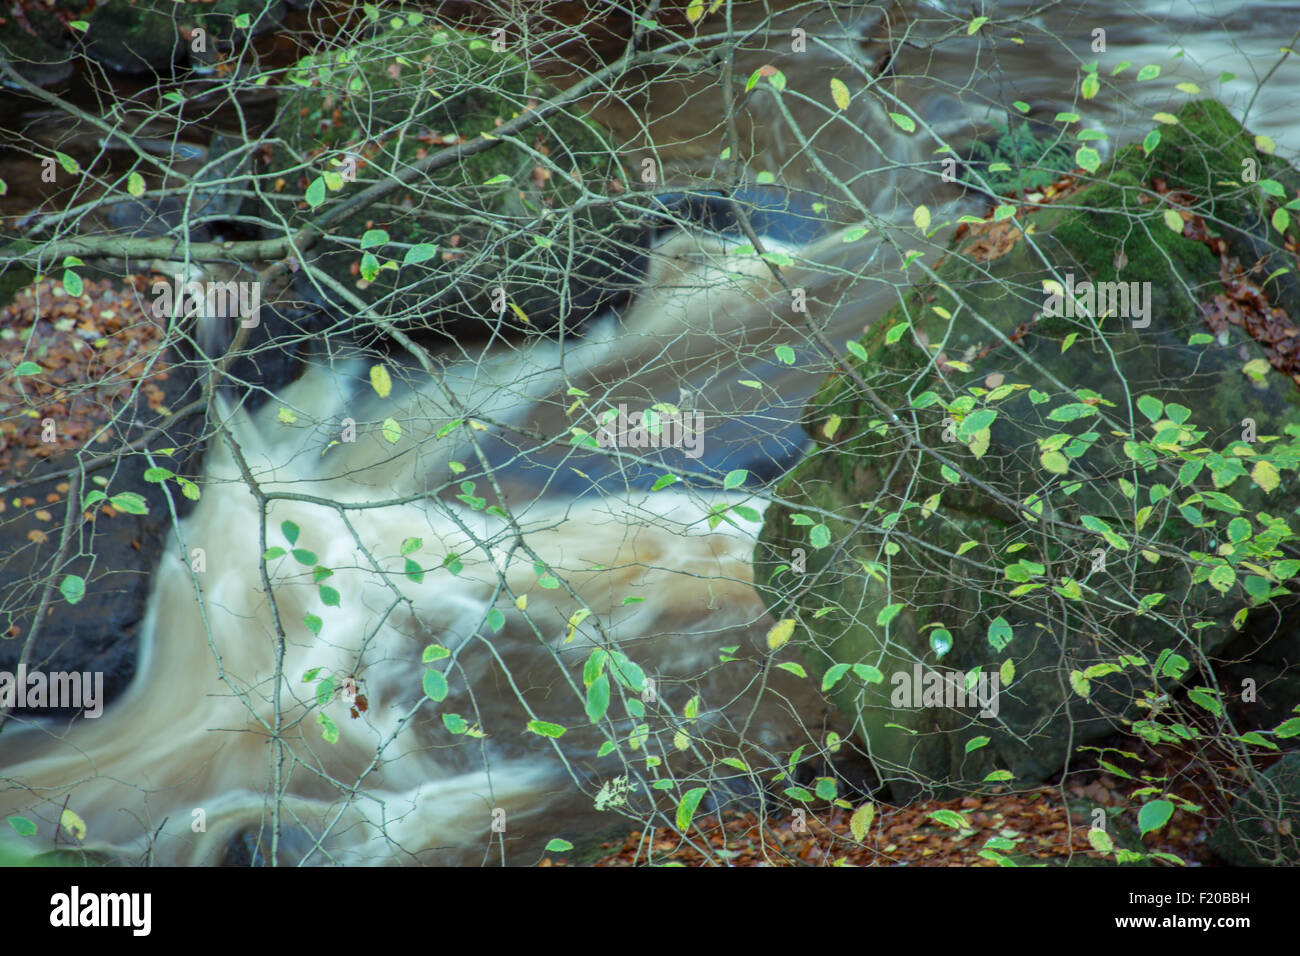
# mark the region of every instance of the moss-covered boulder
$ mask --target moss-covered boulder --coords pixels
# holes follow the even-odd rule
[[[623,175],[605,131],[575,109],[557,110],[526,131],[492,141],[503,125],[558,93],[513,52],[494,50],[491,40],[442,27],[416,12],[385,18],[382,32],[335,53],[302,59],[288,78],[293,89],[283,97],[275,129],[284,144],[273,152],[272,163],[284,181],[275,213],[297,226],[375,182],[398,175],[431,153],[487,138],[492,146],[420,175],[407,187],[333,224],[308,258],[384,316],[419,314],[414,324],[458,335],[483,335],[500,323],[535,332],[576,322],[615,293],[631,234],[606,196],[623,188]]]
[[[0,58],[10,63],[19,74],[30,82],[40,85],[51,85],[66,79],[72,72],[73,57],[69,54],[65,27],[53,13],[40,7],[32,6],[21,18],[15,14],[20,10],[18,3],[10,3],[0,7]],[[5,86],[14,86],[7,76],[2,81]]]
[[[107,0],[98,4],[89,17],[85,38],[87,53],[109,67],[122,73],[167,75],[175,65],[184,64],[192,55],[197,63],[207,62],[219,47],[225,47],[238,38],[268,29],[280,22],[282,0],[216,0],[212,2],[177,2],[173,0]],[[192,32],[202,28],[201,38]]]
[[[1208,846],[1222,861],[1235,866],[1275,865],[1300,866],[1300,752],[1290,752],[1264,772],[1260,784],[1235,796],[1229,807],[1229,817],[1222,821],[1210,839]]]
[[[1275,211],[1300,188],[1300,176],[1258,146],[1218,103],[1200,101],[1183,108],[1150,152],[1137,145],[1120,151],[1089,186],[1050,205],[982,228],[982,237],[960,236],[947,256],[853,347],[851,363],[879,403],[845,374],[827,379],[808,407],[806,429],[819,445],[782,483],[755,551],[755,575],[777,617],[796,620],[795,637],[811,669],[823,679],[897,797],[932,787],[946,793],[1008,780],[1037,781],[1060,769],[1079,746],[1097,742],[1126,720],[1151,739],[1200,731],[1162,716],[1179,681],[1191,684],[1188,706],[1212,721],[1225,704],[1202,665],[1241,628],[1269,620],[1274,641],[1298,641],[1297,615],[1280,600],[1300,567],[1292,531],[1300,460],[1300,394],[1250,334],[1226,319],[1211,334],[1200,307],[1222,291],[1219,259],[1205,238],[1222,237],[1224,256],[1282,246],[1274,224],[1295,228]],[[1300,317],[1300,298],[1272,285],[1273,303]],[[1257,181],[1241,181],[1252,163]]]

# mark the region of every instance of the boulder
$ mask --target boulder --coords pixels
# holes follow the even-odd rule
[[[501,324],[527,331],[546,331],[562,323],[572,327],[592,312],[626,295],[635,279],[627,265],[639,233],[604,196],[627,188],[606,132],[571,108],[551,113],[543,123],[420,177],[410,186],[335,223],[308,256],[312,262],[384,315],[419,314],[409,327],[434,329],[458,337],[482,337]],[[274,128],[285,144],[274,151],[269,169],[282,172],[271,218],[284,217],[295,228],[313,220],[318,212],[450,145],[475,142],[557,93],[514,53],[494,50],[491,40],[438,26],[416,12],[386,19],[383,30],[343,50],[302,59],[289,74]]]
[[[1229,808],[1229,815],[1220,824],[1207,844],[1210,850],[1226,864],[1237,866],[1273,865],[1300,866],[1300,752],[1289,752],[1263,773],[1261,784],[1235,796]]]
[[[1208,674],[1197,669],[1243,629],[1268,621],[1268,640],[1300,651],[1300,621],[1283,585],[1300,571],[1289,522],[1300,499],[1300,398],[1282,345],[1269,352],[1233,320],[1205,321],[1203,307],[1222,291],[1219,259],[1198,229],[1223,238],[1222,252],[1253,264],[1252,249],[1281,247],[1276,210],[1298,191],[1300,176],[1254,141],[1216,102],[1195,101],[1170,119],[1157,146],[1123,148],[1080,191],[956,237],[948,254],[851,348],[851,365],[884,404],[883,410],[843,373],[830,376],[808,406],[805,428],[819,446],[781,483],[755,552],[755,577],[776,617],[796,621],[794,638],[899,799],[930,789],[945,795],[1007,782],[1035,783],[1059,771],[1076,751],[1127,725],[1152,741],[1183,732],[1155,721],[1178,682],[1191,679],[1190,706],[1210,719],[1225,705]],[[1300,317],[1300,299],[1288,286],[1269,285],[1272,305]],[[1252,164],[1261,183],[1240,180]]]
[[[192,55],[195,63],[206,64],[217,49],[227,48],[242,36],[259,33],[279,23],[282,5],[280,0],[217,0],[209,3],[160,0],[108,0],[97,5],[89,17],[85,40],[87,53],[97,61],[120,73],[168,76],[174,67],[188,62]],[[196,28],[204,31],[201,42],[193,33]]]

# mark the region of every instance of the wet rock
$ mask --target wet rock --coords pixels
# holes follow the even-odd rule
[[[544,125],[428,173],[403,190],[336,223],[311,254],[312,262],[385,315],[419,308],[418,326],[468,338],[482,337],[501,324],[528,332],[548,331],[563,322],[571,328],[595,310],[626,294],[640,275],[628,275],[626,264],[641,230],[628,225],[613,206],[583,200],[626,188],[605,131],[575,111],[551,113]],[[290,197],[307,195],[324,210],[383,178],[395,176],[426,155],[459,143],[475,143],[556,92],[515,55],[493,50],[489,40],[438,27],[418,14],[407,14],[398,24],[333,55],[304,58],[286,80],[297,89],[285,96],[275,127],[292,149],[276,151],[272,169],[285,170],[306,161],[306,171],[290,176],[274,214],[301,226],[318,214]],[[569,257],[569,221],[579,237]],[[385,132],[401,123],[400,135]],[[577,171],[582,187],[568,176]],[[503,289],[505,304],[492,290]]]
[[[896,796],[974,789],[1004,780],[1031,783],[1059,771],[1076,748],[1105,738],[1147,693],[1148,707],[1196,671],[1188,634],[1212,658],[1241,627],[1266,620],[1269,642],[1300,652],[1300,614],[1275,600],[1300,566],[1273,549],[1300,497],[1292,472],[1300,462],[1300,397],[1292,380],[1271,370],[1262,346],[1236,324],[1209,336],[1199,306],[1220,290],[1217,259],[1203,242],[1170,230],[1149,191],[1156,180],[1193,195],[1232,251],[1248,248],[1244,205],[1268,212],[1264,192],[1224,189],[1249,159],[1293,196],[1300,179],[1286,164],[1257,150],[1251,137],[1215,102],[1187,104],[1151,155],[1134,146],[1116,156],[1103,181],[1018,221],[1034,234],[975,262],[967,238],[936,267],[938,281],[921,284],[864,335],[854,367],[905,425],[966,475],[912,449],[883,413],[840,374],[828,379],[807,409],[806,431],[820,446],[784,481],[755,551],[755,575],[777,617],[797,619],[796,641],[819,678],[840,664],[832,692]],[[1150,290],[1150,307],[1103,317],[1048,315],[1042,282],[1070,274],[1075,283],[1138,283],[1128,291]],[[939,678],[977,670],[995,707],[966,694],[966,679],[944,687]],[[1245,418],[1273,442],[1243,440]],[[1274,304],[1300,316],[1300,302],[1281,294]]]
[[[1287,754],[1263,773],[1261,785],[1236,794],[1229,808],[1229,818],[1221,822],[1207,844],[1210,850],[1225,863],[1234,866],[1300,866],[1300,751]]]
[[[74,605],[56,588],[52,593],[42,629],[28,656],[27,672],[103,672],[104,704],[123,693],[135,673],[138,636],[150,589],[150,576],[173,520],[163,484],[143,480],[150,463],[143,454],[127,453],[105,468],[88,472],[76,511],[94,513],[94,521],[74,516],[65,563],[55,571],[56,584],[69,574],[85,579],[85,595]],[[0,482],[5,510],[0,526],[0,593],[6,597],[0,611],[0,670],[15,674],[58,551],[68,503],[68,470],[121,448],[141,437],[154,423],[166,426],[147,443],[157,465],[193,479],[200,469],[202,414],[168,417],[150,409],[141,388],[131,409],[119,409],[121,426],[110,428],[108,442],[64,441],[66,448],[27,464],[10,451]],[[165,369],[165,377],[154,376],[147,385],[161,389],[160,405],[177,412],[197,398],[199,389],[192,372],[168,349],[154,369]],[[87,494],[138,495],[146,515],[100,504],[82,507]],[[28,708],[15,710],[15,717],[72,716],[71,708]],[[192,505],[174,481],[166,483],[178,515],[186,514]],[[60,414],[55,424],[60,431],[68,427],[68,416]],[[161,451],[170,446],[176,450],[169,456]]]
[[[162,0],[131,2],[124,0],[109,0],[97,6],[90,17],[86,38],[86,49],[90,56],[112,69],[129,74],[169,75],[174,67],[191,61],[205,64],[218,49],[228,49],[242,38],[273,28],[281,21],[282,9],[281,0],[219,0],[215,3],[178,3]]]
[[[129,3],[124,0],[110,0],[98,5],[90,17],[86,38],[86,48],[89,55],[110,68],[126,74],[169,74],[173,66],[182,56],[182,40],[174,17],[176,5],[169,3]]]
[[[8,62],[26,80],[40,86],[50,86],[65,80],[71,75],[73,58],[70,52],[64,25],[50,12],[34,5],[11,2],[0,8],[0,58]],[[16,88],[15,84],[7,77],[3,77],[4,85]]]

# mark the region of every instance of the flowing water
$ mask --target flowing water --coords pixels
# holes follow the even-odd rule
[[[581,338],[432,355],[430,368],[394,361],[394,394],[381,400],[366,380],[371,361],[318,353],[311,371],[252,416],[226,402],[214,411],[234,437],[209,449],[201,502],[179,526],[155,575],[136,682],[100,719],[64,724],[13,720],[0,737],[0,814],[24,813],[51,833],[65,804],[87,822],[86,845],[128,859],[189,863],[534,863],[552,836],[583,845],[648,814],[651,794],[667,826],[682,790],[652,791],[654,779],[690,775],[737,753],[754,768],[772,767],[840,721],[804,680],[760,665],[770,622],[749,583],[755,523],[708,525],[709,508],[722,501],[761,509],[769,481],[799,455],[801,406],[828,368],[788,309],[789,295],[753,258],[728,255],[736,239],[675,233],[658,247],[641,295],[621,315],[601,317]],[[923,240],[911,227],[912,209],[926,203],[937,223],[982,205],[943,181],[936,146],[979,138],[1019,99],[1044,118],[1072,110],[1118,145],[1143,137],[1156,111],[1176,109],[1189,82],[1218,97],[1290,159],[1300,150],[1293,100],[1300,90],[1300,59],[1279,54],[1300,26],[1300,3],[1152,2],[994,5],[998,28],[968,38],[969,4],[921,4],[889,19],[892,45],[874,9],[818,4],[783,13],[735,57],[736,77],[775,62],[788,80],[785,97],[754,96],[737,124],[752,170],[826,201],[837,224],[877,216],[870,236],[847,243],[843,227],[782,251],[795,259],[786,280],[806,292],[811,319],[837,346],[860,333],[905,288],[898,251],[941,249],[947,230]],[[668,401],[705,416],[703,456],[664,452],[663,462],[686,475],[749,471],[750,484],[727,492],[701,479],[650,492],[663,469],[572,447],[566,439],[575,387],[594,408]],[[688,184],[717,152],[721,100],[715,83],[661,79],[635,98],[592,105],[632,145],[657,144],[668,181]],[[613,648],[655,680],[659,701],[645,704],[652,728],[634,753],[626,738],[642,720],[623,717],[634,692],[612,682],[621,751],[597,757],[605,737],[584,716],[582,669],[594,647]],[[356,681],[370,708],[354,720],[344,699],[325,706],[339,737],[324,741],[310,670]],[[290,544],[314,552],[341,601],[327,607],[307,568],[287,558],[268,563],[272,603],[255,556]],[[831,76],[859,91],[894,48],[880,99],[859,95],[845,111],[829,109]],[[447,699],[434,706],[421,688],[426,646],[446,648]],[[1093,101],[1078,98],[1080,64],[1097,59],[1104,78],[1124,59],[1135,64]],[[492,427],[470,440],[436,433],[466,413]],[[754,796],[736,784],[712,785],[704,808]],[[456,496],[508,503],[517,528]],[[387,444],[371,426],[390,416],[403,425],[402,445]],[[414,537],[423,580],[406,577],[402,543]],[[523,731],[530,719],[567,726],[559,739]],[[736,5],[737,27],[757,24],[764,4]],[[331,445],[348,417],[358,422],[358,441]],[[920,130],[908,136],[886,114],[913,114]],[[1135,83],[1136,69],[1151,62],[1163,67],[1157,79]],[[807,51],[789,52],[792,27],[807,31]],[[487,736],[453,734],[444,714]],[[1105,29],[1107,52],[1092,53],[1093,29]],[[774,358],[777,345],[795,349],[794,365]],[[268,499],[263,523],[249,477]],[[207,567],[195,572],[194,548],[203,548]],[[284,521],[300,528],[295,543],[284,538]],[[320,618],[319,635],[303,625],[305,614]]]

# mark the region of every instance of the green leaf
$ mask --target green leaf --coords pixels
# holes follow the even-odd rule
[[[381,426],[381,435],[391,444],[395,444],[401,439],[402,431],[400,424],[394,419],[390,417],[384,420]]]
[[[146,500],[138,494],[133,492],[123,492],[113,496],[109,500],[111,505],[120,511],[131,514],[142,515],[148,515],[148,506]]]
[[[792,365],[796,362],[796,354],[790,346],[784,345],[780,345],[774,349],[776,356],[783,364]]]
[[[725,490],[731,490],[739,487],[747,480],[748,474],[747,470],[743,469],[738,469],[729,472],[724,479],[723,486]]]
[[[322,603],[328,606],[340,607],[340,593],[335,589],[327,585],[319,585],[319,592]]]
[[[1099,91],[1100,87],[1099,79],[1096,73],[1088,73],[1083,80],[1081,88],[1082,96],[1086,101],[1095,97]]]
[[[875,816],[876,809],[873,803],[868,801],[857,808],[850,818],[850,830],[855,840],[860,843],[864,842]]]
[[[807,678],[807,673],[802,666],[794,662],[784,662],[776,666],[780,669],[783,669],[799,678]]]
[[[987,633],[987,639],[994,649],[1000,652],[1011,641],[1013,634],[1011,626],[1000,614],[989,625]]]
[[[1165,800],[1154,800],[1145,804],[1139,812],[1138,819],[1141,835],[1157,830],[1164,826],[1172,816],[1174,809],[1173,804]]]
[[[72,605],[76,605],[85,597],[85,584],[83,579],[76,575],[66,575],[60,584],[60,591],[67,602]]]
[[[822,681],[821,690],[824,692],[830,691],[848,671],[851,666],[846,663],[836,663],[827,670]]]
[[[528,721],[525,729],[536,734],[553,738],[560,738],[568,729],[560,725],[535,719]]]
[[[14,369],[14,373],[15,377],[21,377],[41,374],[43,370],[36,362],[30,361],[22,361]]]
[[[20,816],[9,816],[7,821],[11,828],[20,836],[29,836],[37,833],[37,827],[35,823],[26,817]]]
[[[323,623],[322,619],[315,615],[308,612],[304,616],[304,625],[315,635],[319,635]]]
[[[810,543],[816,549],[820,549],[829,545],[831,541],[831,536],[829,528],[824,524],[817,524],[810,529]]]
[[[421,243],[410,248],[406,253],[403,259],[403,264],[417,264],[426,261],[435,257],[437,253],[437,246],[432,244],[425,243]]]
[[[305,197],[306,201],[311,208],[314,209],[321,205],[325,200],[326,196],[326,185],[323,177],[317,177],[309,186],[306,192]]]
[[[1087,834],[1088,840],[1093,849],[1102,853],[1111,853],[1114,849],[1114,845],[1112,839],[1104,829],[1094,827],[1089,829]]]
[[[904,131],[910,133],[916,130],[915,122],[909,117],[902,114],[890,112],[889,115],[892,121]]]
[[[61,167],[67,172],[74,175],[80,173],[81,169],[76,160],[64,153],[55,150],[54,155]]]
[[[453,734],[464,734],[468,729],[468,724],[459,714],[449,714],[443,713],[442,718],[445,727]]]
[[[1144,139],[1142,146],[1144,153],[1150,155],[1157,147],[1161,141],[1161,135],[1159,129],[1152,129]]]
[[[610,682],[608,674],[602,673],[591,683],[587,690],[586,703],[586,713],[592,723],[597,723],[605,714],[608,708],[610,699]]]
[[[903,603],[896,603],[887,606],[880,611],[877,616],[876,623],[879,626],[887,626],[905,606]]]
[[[391,377],[385,366],[381,364],[376,364],[369,369],[369,379],[373,389],[380,398],[386,398],[390,394],[392,387]]]
[[[956,829],[970,829],[970,823],[963,815],[955,811],[945,809],[936,811],[928,814],[928,817],[946,826]]]
[[[132,196],[138,198],[144,194],[146,187],[143,177],[137,171],[132,171],[128,177],[127,191]]]
[[[323,706],[329,703],[332,698],[335,685],[335,680],[332,675],[328,675],[320,681],[316,688],[315,696],[318,705]]]
[[[850,93],[847,86],[840,80],[836,78],[832,78],[829,83],[831,91],[832,99],[838,109],[843,110],[847,109],[850,104]]]
[[[1080,147],[1076,152],[1075,157],[1075,161],[1077,165],[1091,173],[1096,173],[1101,163],[1101,158],[1098,151],[1090,147]]]
[[[1273,734],[1280,738],[1288,738],[1300,736],[1300,717],[1295,717],[1287,720],[1274,729]]]
[[[969,740],[965,745],[965,753],[970,753],[985,746],[990,743],[991,738],[987,736],[978,736]]]
[[[421,549],[423,545],[422,539],[417,537],[406,537],[401,544],[400,552],[403,556],[411,554]]]
[[[323,712],[318,712],[317,717],[317,723],[322,727],[322,738],[328,743],[333,744],[337,743],[339,736],[339,731],[337,725],[328,715]]]
[[[707,791],[705,787],[698,787],[687,791],[683,796],[676,811],[676,824],[679,831],[685,834],[689,829],[695,813],[702,799]]]
[[[1198,687],[1188,692],[1189,700],[1218,717],[1223,713],[1222,705],[1217,696],[1217,692],[1209,688],[1203,687]]]
[[[298,549],[294,548],[291,553],[295,560],[299,563],[308,566],[315,566],[318,562],[318,558],[315,553],[305,549]]]
[[[422,688],[427,697],[438,702],[444,700],[449,690],[448,683],[444,675],[439,671],[429,668],[424,673],[422,680]]]
[[[449,657],[451,652],[446,647],[436,644],[430,644],[424,648],[422,655],[422,663],[429,663]]]
[[[1142,67],[1137,75],[1137,80],[1140,82],[1156,78],[1160,75],[1161,69],[1158,65],[1147,65]]]
[[[566,852],[573,849],[573,844],[566,840],[559,838],[553,838],[547,844],[545,848],[545,852]]]
[[[297,543],[300,532],[299,526],[290,521],[284,521],[281,525],[281,532],[291,546]]]

